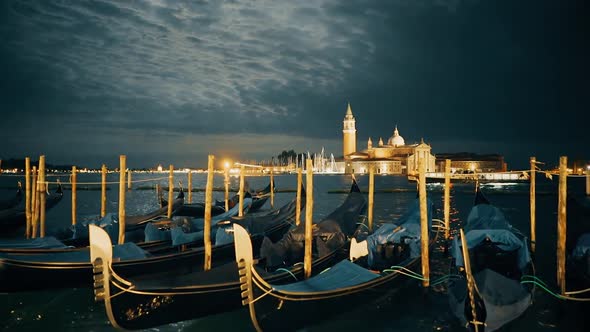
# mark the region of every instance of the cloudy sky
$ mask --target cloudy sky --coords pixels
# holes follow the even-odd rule
[[[5,0],[0,2],[0,158],[46,155],[49,163],[70,163],[93,167],[105,162],[116,166],[119,154],[127,154],[129,167],[148,167],[158,163],[205,167],[207,154],[215,154],[218,158],[267,159],[285,149],[316,152],[322,148],[341,156],[342,119],[349,101],[357,121],[358,147],[365,147],[368,137],[388,139],[396,124],[408,144],[423,139],[432,145],[433,153],[466,151],[504,154],[510,168],[526,167],[529,156],[555,163],[561,155],[590,160],[587,129],[590,91],[588,6],[583,1],[445,0],[264,0],[204,1],[153,0],[135,1],[103,0],[99,1]]]

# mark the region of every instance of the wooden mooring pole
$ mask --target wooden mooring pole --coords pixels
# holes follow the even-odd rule
[[[46,177],[45,156],[41,154],[39,161],[39,190],[40,188],[39,195],[39,202],[40,200],[39,208],[40,230],[40,237],[44,238],[45,234],[46,214],[46,189],[47,191]]]
[[[120,162],[119,171],[120,175],[119,184],[119,205],[118,209],[119,223],[119,229],[118,244],[123,244],[125,241],[125,228],[126,216],[125,207],[126,191],[125,186],[126,164],[126,155],[120,155]]]
[[[444,235],[446,240],[448,240],[450,236],[450,195],[451,183],[450,179],[451,167],[451,160],[446,158],[445,163],[445,173],[444,196],[444,215],[445,231]]]
[[[38,174],[36,165],[32,167],[32,186],[31,191],[32,201],[31,212],[32,220],[31,238],[35,238],[37,237],[39,210],[38,188],[37,179]]]
[[[192,203],[192,172],[193,171],[189,170],[187,175],[188,189],[187,187],[188,193],[188,204]]]
[[[168,199],[167,214],[167,218],[171,218],[172,216],[173,200],[174,182],[173,165],[169,165],[169,170]]]
[[[274,166],[271,166],[270,169],[270,204],[271,208],[274,208],[274,170]]]
[[[162,191],[160,183],[157,183],[156,186],[156,193],[158,202],[160,209],[163,208],[162,199]]]
[[[557,280],[558,286],[562,295],[565,295],[566,286],[565,281],[566,273],[565,269],[566,259],[566,240],[567,204],[566,206],[567,198],[567,156],[560,156],[559,181],[558,210],[557,241]]]
[[[243,216],[243,210],[244,190],[244,172],[245,170],[244,165],[241,165],[240,170],[240,175],[239,194],[239,205],[238,216],[241,217]]]
[[[229,186],[230,182],[229,173],[230,164],[226,162],[224,165],[224,193],[225,209],[226,213],[229,209]]]
[[[472,273],[470,259],[467,242],[463,229],[460,229],[460,234],[465,273],[467,284],[467,291],[472,318],[473,328],[474,326],[474,332],[479,332],[479,324],[477,324],[478,320],[475,301],[475,297],[476,287],[475,280]]]
[[[310,278],[312,271],[312,235],[313,202],[313,165],[311,159],[306,159],[306,205],[305,210],[306,214],[305,225],[305,236],[304,259],[304,274],[305,278]]]
[[[214,156],[209,154],[208,159],[208,169],[205,196],[204,226],[204,243],[205,249],[204,270],[207,271],[211,269],[211,258],[212,252],[211,235],[211,216],[212,194],[213,189],[214,173]]]
[[[31,232],[31,223],[32,219],[31,210],[31,174],[31,170],[30,157],[26,157],[25,160],[25,209],[26,223],[25,238],[30,238]]]
[[[531,240],[531,252],[534,253],[536,249],[536,157],[530,157],[530,168],[531,166],[530,173],[530,217],[531,237],[530,242]]]
[[[71,177],[71,207],[72,221],[72,225],[76,225],[77,209],[77,171],[76,166],[72,166]]]
[[[296,208],[295,223],[297,227],[300,224],[301,218],[301,206],[302,186],[302,169],[298,167],[297,170],[297,183],[296,204]]]
[[[101,207],[100,214],[101,218],[105,216],[106,214],[106,206],[107,202],[106,197],[106,187],[107,173],[107,169],[105,164],[103,164],[101,168]]]
[[[132,190],[132,174],[131,170],[127,170],[127,190]]]
[[[428,213],[426,186],[426,180],[425,176],[426,170],[424,158],[419,158],[418,164],[419,170],[419,201],[420,209],[421,231],[421,260],[423,280],[423,285],[425,288],[429,287],[429,228],[427,211]]]
[[[587,165],[586,170],[586,195],[589,196],[590,196],[590,165]]]
[[[369,181],[368,202],[368,225],[369,233],[372,233],[373,229],[373,220],[374,198],[374,165],[370,165],[372,166],[369,166]]]

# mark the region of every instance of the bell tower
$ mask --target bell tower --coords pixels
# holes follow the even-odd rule
[[[350,103],[348,103],[346,114],[343,121],[343,157],[345,157],[349,154],[356,152],[356,134],[355,119],[352,113]]]

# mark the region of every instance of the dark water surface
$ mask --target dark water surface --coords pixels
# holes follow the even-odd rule
[[[424,290],[419,281],[409,279],[405,284],[373,303],[342,308],[342,314],[319,324],[305,328],[309,331],[354,330],[389,331],[464,331],[449,311],[444,283]],[[0,328],[9,331],[112,331],[102,304],[94,302],[92,290],[88,288],[9,294],[0,294]],[[563,302],[537,287],[534,296],[534,302],[524,315],[504,327],[501,331],[590,331],[590,306],[586,303]],[[539,178],[537,188],[537,251],[535,257],[536,273],[553,291],[557,289],[555,279],[556,274],[557,182]],[[400,216],[415,197],[416,184],[403,177],[377,176],[375,182],[376,191],[374,213],[375,223],[388,222]],[[529,183],[500,185],[486,184],[482,187],[491,202],[500,208],[513,225],[525,234],[530,234],[529,217]],[[252,329],[247,310],[237,311],[150,329],[156,331],[223,331]],[[339,175],[315,175],[314,180],[314,219],[320,219],[329,213],[344,200],[346,194],[330,192],[349,189],[350,177]],[[154,188],[156,181],[167,187],[167,174],[133,174],[133,180],[158,179],[154,181],[134,183],[134,189],[127,193],[127,215],[141,214],[157,208],[155,190],[138,190],[138,186]],[[453,185],[451,206],[453,234],[467,217],[473,200],[473,184],[457,184]],[[48,234],[67,227],[71,222],[71,192],[66,190],[62,202],[47,213]],[[100,190],[82,190],[78,189],[78,220],[98,214],[100,210]],[[431,281],[448,273],[449,260],[443,252],[444,243],[441,239],[435,252],[431,254]],[[442,220],[442,185],[428,184],[428,195],[434,202]],[[277,189],[296,189],[296,176],[291,175],[274,176]],[[112,183],[107,192],[108,212],[117,212],[118,186]],[[570,194],[582,196],[584,192],[584,179],[572,178],[567,181]],[[276,193],[274,206],[280,206],[294,197],[295,192]],[[268,184],[268,177],[248,177],[251,188],[261,188]],[[78,176],[78,183],[94,183],[100,181],[100,174],[82,174]],[[2,175],[0,179],[0,188],[7,188],[23,177]],[[193,174],[193,188],[205,188],[205,174]],[[369,177],[361,176],[357,178],[362,191],[367,191]],[[0,197],[10,197],[15,190],[0,189]],[[193,201],[203,201],[203,192],[193,192]],[[175,174],[175,181],[181,180],[186,185],[186,174]],[[223,186],[223,178],[216,174],[215,187]],[[118,175],[110,173],[108,181],[118,181]],[[232,188],[238,188],[238,178],[232,178]],[[223,199],[223,192],[214,192],[214,198]],[[62,182],[67,182],[69,176],[61,175]],[[194,303],[195,308],[208,303]],[[98,188],[100,186],[88,184],[83,186]],[[59,177],[50,177],[51,182]]]

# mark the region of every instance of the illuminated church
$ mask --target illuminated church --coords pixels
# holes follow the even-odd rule
[[[380,137],[377,146],[373,145],[371,137],[368,138],[366,149],[357,152],[356,141],[356,128],[355,119],[349,103],[347,109],[343,122],[343,146],[344,168],[344,173],[369,173],[369,166],[374,166],[375,174],[406,174],[418,171],[418,158],[425,158],[427,172],[434,172],[436,167],[435,156],[431,154],[431,146],[422,141],[416,144],[406,144],[404,139],[399,133],[396,125],[392,136],[385,143]]]

